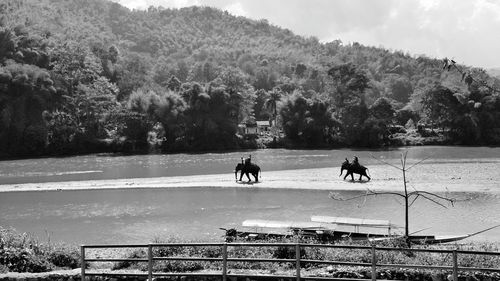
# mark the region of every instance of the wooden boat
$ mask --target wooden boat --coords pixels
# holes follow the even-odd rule
[[[378,233],[364,232],[359,230],[360,227],[372,225],[380,225],[382,221],[366,221],[365,225],[358,223],[358,219],[348,220],[350,218],[344,218],[343,222],[339,220],[339,224],[333,223],[329,220],[324,221],[320,221],[320,216],[317,221],[286,221],[264,220],[247,220],[242,223],[242,229],[238,230],[234,229],[226,229],[226,236],[227,240],[231,240],[235,238],[252,239],[283,238],[297,236],[314,239],[319,241],[332,243],[344,239],[348,239],[355,240],[360,239],[365,240],[371,237],[387,237],[386,233]],[[356,231],[352,231],[340,228],[341,225],[355,226]]]
[[[364,236],[368,241],[374,242],[395,239],[404,239],[404,236],[400,235],[391,234],[391,229],[400,227],[392,224],[386,220],[376,220],[353,218],[322,216],[312,216],[310,221],[350,226],[354,227],[354,233],[359,233],[361,227],[368,227],[374,229],[387,229],[387,236],[381,236],[372,232],[370,235]],[[409,235],[408,240],[414,244],[436,244],[454,242],[462,240],[485,232],[500,226],[500,225],[497,225],[471,234],[453,235]],[[359,235],[355,235],[355,237],[360,237]]]
[[[338,217],[326,216],[312,216],[310,221],[315,222],[333,224],[337,225],[338,227],[342,227],[347,230],[352,226],[352,233],[360,233],[364,228],[365,232],[370,230],[372,234],[374,230],[382,230],[384,233],[379,232],[378,234],[387,234],[389,237],[391,234],[391,229],[399,228],[399,226],[390,223],[390,221],[386,220],[363,219],[361,218]]]
[[[468,234],[460,235],[409,235],[408,240],[413,244],[420,244],[422,245],[437,244],[455,242],[477,235],[498,227],[500,227],[500,225],[495,225],[497,226],[490,227],[477,232]],[[398,235],[399,236],[383,237],[377,237],[371,238],[368,240],[374,242],[394,239],[404,239],[404,236]]]
[[[314,239],[320,242],[327,243],[334,243],[341,240],[362,240],[374,242],[396,239],[404,239],[404,236],[399,234],[392,234],[391,230],[399,227],[386,220],[377,220],[354,218],[322,216],[312,216],[310,221],[287,221],[265,220],[247,220],[242,223],[242,229],[222,229],[226,231],[226,240],[231,241],[237,238],[252,240],[279,238],[283,238],[297,236]],[[471,234],[457,235],[409,235],[410,242],[414,244],[434,244],[454,242],[462,240],[485,232],[500,226],[500,224]]]

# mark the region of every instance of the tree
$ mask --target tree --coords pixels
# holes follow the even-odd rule
[[[359,103],[360,100],[363,100],[363,93],[368,87],[369,78],[352,63],[346,63],[344,64],[336,65],[328,70],[328,75],[333,79],[331,80],[332,86],[332,92],[330,93],[337,116],[341,118],[346,105],[348,104]]]
[[[493,79],[487,75],[485,71],[481,69],[467,68],[460,66],[452,59],[443,58],[443,69],[448,71],[453,70],[459,73],[461,77],[461,81],[467,85],[468,94],[457,93],[456,96],[461,104],[461,112],[457,114],[452,125],[454,136],[466,144],[489,143],[497,143],[500,139],[500,122],[498,121],[500,116],[499,112],[500,106],[500,88],[498,79]]]
[[[282,95],[281,89],[277,88],[275,88],[269,93],[269,97],[264,103],[264,107],[270,114],[272,118],[272,126],[277,126],[277,122],[276,124],[277,119],[278,111],[277,112],[278,103],[281,99]]]
[[[419,118],[419,117],[418,113],[413,109],[413,107],[409,104],[395,112],[395,118],[396,122],[400,125],[405,126],[410,119],[414,124],[416,124]]]
[[[128,102],[128,108],[135,112],[148,115],[153,123],[158,122],[161,124],[165,132],[165,146],[167,150],[173,149],[177,141],[184,133],[184,112],[186,109],[186,104],[181,96],[175,92],[169,91],[161,92],[159,93],[149,89],[139,89],[132,94]]]
[[[390,97],[395,100],[401,103],[405,104],[408,102],[410,97],[413,92],[413,88],[409,79],[406,77],[398,75],[390,75],[385,82],[387,91]]]
[[[238,123],[238,114],[243,97],[231,88],[227,87],[218,80],[209,84],[206,90],[197,83],[187,83],[182,86],[182,95],[188,106],[185,113],[186,119],[186,144],[191,149],[206,150],[235,148],[237,146],[236,141],[236,134]]]
[[[369,109],[370,113],[371,116],[375,118],[383,121],[387,123],[391,122],[394,116],[395,112],[392,105],[388,99],[383,97],[382,97],[373,102],[375,103],[371,105]]]
[[[121,60],[117,63],[116,67],[117,77],[117,85],[119,89],[119,96],[116,98],[120,101],[127,100],[128,97],[133,91],[138,89],[145,85],[148,80],[148,75],[152,67],[151,60],[150,58],[142,54],[133,53],[129,53],[123,56]]]
[[[421,198],[432,202],[442,207],[446,207],[443,203],[449,202],[453,206],[456,199],[443,196],[430,192],[418,190],[410,191],[408,189],[407,172],[412,168],[426,160],[426,159],[421,160],[412,165],[407,168],[407,157],[408,151],[401,154],[401,167],[397,166],[376,158],[372,155],[373,158],[385,164],[395,168],[402,172],[403,180],[403,192],[379,192],[368,189],[365,195],[356,196],[348,198],[339,197],[337,193],[330,193],[330,198],[343,201],[356,199],[370,196],[387,195],[395,196],[403,198],[405,211],[405,228],[404,237],[409,248],[411,245],[409,219],[409,209],[417,199]]]
[[[369,116],[369,111],[366,105],[362,99],[359,103],[350,103],[345,106],[343,110],[343,114],[341,120],[340,118],[342,136],[344,143],[348,145],[360,146],[364,146],[364,140],[363,127],[365,122]]]
[[[91,52],[89,49],[74,42],[67,42],[54,49],[52,55],[54,58],[51,64],[53,77],[60,96],[56,107],[59,111],[63,111],[73,116],[78,128],[78,132],[84,139],[104,138],[108,136],[108,132],[106,126],[106,118],[109,112],[114,110],[120,106],[117,102],[117,98],[119,90],[115,84],[110,82],[109,79],[101,75],[103,71],[101,60]]]
[[[495,93],[500,93],[500,89],[496,87],[493,83],[486,82],[485,76],[488,77],[483,69],[467,69],[458,65],[453,59],[443,58],[443,65],[442,69],[449,71],[453,69],[459,72],[461,76],[461,81],[467,84],[469,88],[473,86],[480,87],[484,87]]]
[[[279,112],[283,123],[282,125],[286,138],[296,145],[311,147],[318,146],[323,146],[326,144],[332,144],[333,140],[333,136],[338,129],[334,126],[338,124],[332,118],[332,114],[329,108],[329,104],[325,101],[317,97],[310,99],[305,98],[298,90],[293,95],[285,98]]]
[[[423,111],[427,118],[432,121],[435,125],[439,126],[442,128],[450,127],[456,117],[458,116],[460,103],[456,97],[454,92],[447,88],[440,85],[433,86],[433,88],[426,92],[422,98],[422,103]]]
[[[4,67],[0,67],[0,151],[8,155],[41,155],[45,150],[47,135],[47,127],[44,121],[43,112],[48,109],[48,101],[53,98],[56,92],[51,79],[47,71],[36,66],[12,62]]]
[[[293,95],[289,96],[283,101],[283,105],[280,109],[280,114],[283,124],[282,124],[285,137],[293,142],[300,144],[303,140],[301,138],[303,131],[304,122],[306,118],[306,114],[308,106],[307,104],[308,102],[299,92],[295,92]]]

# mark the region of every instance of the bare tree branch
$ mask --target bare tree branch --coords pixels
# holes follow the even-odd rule
[[[367,191],[365,194],[346,198],[339,197],[339,194],[335,192],[330,192],[329,197],[330,198],[334,200],[343,201],[348,201],[360,198],[365,198],[365,200],[367,196],[388,195],[394,195],[404,198],[406,197],[402,194],[395,192],[378,192],[367,189]]]
[[[423,159],[410,166],[410,167],[405,170],[407,171],[411,169],[411,168],[417,165],[430,158],[431,157],[427,157]]]
[[[376,160],[382,163],[390,166],[395,168],[399,170],[403,170],[399,167],[394,165],[387,162],[383,160],[381,160],[377,158],[372,154],[370,152],[371,157]]]
[[[369,191],[369,195],[394,195],[399,196],[405,198],[405,195],[401,194],[402,193],[392,192],[379,192],[373,191],[369,189],[366,189]]]
[[[420,195],[421,194],[417,194],[416,196],[409,205],[410,208],[416,200],[417,200]]]
[[[489,85],[486,81],[480,80],[479,80],[471,75],[472,74],[471,70],[467,71],[458,67],[453,59],[449,60],[445,58],[443,59],[444,65],[443,69],[448,68],[449,71],[451,67],[452,67],[458,71],[461,75],[462,77],[462,81],[466,81],[464,82],[469,85],[475,82],[479,85],[485,87],[494,92],[499,93],[500,93],[500,89],[493,87],[495,86]],[[466,80],[469,79],[469,81]]]
[[[412,192],[409,194],[416,194],[421,195],[425,194],[428,195],[433,196],[439,199],[450,202],[450,203],[453,207],[453,203],[457,200],[456,199],[443,196],[433,193],[425,191],[415,191],[417,192]]]
[[[444,207],[442,208],[446,208],[448,207],[443,204],[439,202],[438,201],[431,198],[425,195],[419,194],[419,196],[421,196],[426,199],[438,205]]]
[[[370,153],[370,156],[374,159],[382,163],[397,169],[403,172],[403,179],[404,193],[402,193],[387,191],[379,192],[368,189],[367,190],[366,194],[352,197],[350,198],[342,198],[337,195],[339,194],[330,193],[329,197],[335,200],[347,201],[362,198],[366,199],[368,196],[385,195],[394,195],[402,198],[405,200],[404,204],[405,208],[405,236],[409,238],[409,209],[417,200],[420,197],[430,201],[442,207],[447,208],[443,203],[439,202],[440,200],[448,202],[453,206],[456,199],[443,196],[430,192],[417,190],[412,184],[411,187],[413,191],[409,192],[408,191],[406,176],[406,172],[431,157],[427,157],[413,164],[407,168],[407,161],[408,149],[405,152],[401,154],[401,168],[384,160],[379,159]],[[409,203],[410,196],[416,196],[410,201]],[[407,240],[408,246],[410,246],[410,240]]]
[[[344,198],[340,197],[338,193],[334,192],[330,192],[329,197],[330,198],[334,200],[341,201],[348,201],[360,198],[366,197],[367,195],[368,194],[360,195],[348,198]]]

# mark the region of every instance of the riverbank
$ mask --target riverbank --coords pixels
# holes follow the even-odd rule
[[[308,189],[315,190],[365,190],[394,191],[402,189],[402,175],[401,171],[383,164],[369,166],[369,170],[372,180],[368,181],[364,178],[360,182],[356,175],[355,182],[349,179],[343,180],[343,176],[339,177],[340,167],[284,170],[276,171],[263,171],[258,183],[253,180],[248,183],[245,175],[242,182],[237,182],[232,172],[220,174],[141,178],[93,180],[53,182],[17,184],[6,184],[0,185],[0,192],[41,191],[91,190],[106,189],[128,189],[181,188],[199,187],[216,188]],[[433,192],[500,192],[497,161],[456,161],[422,163],[412,168],[407,175],[411,188]]]

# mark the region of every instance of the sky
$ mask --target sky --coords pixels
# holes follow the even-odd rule
[[[162,6],[166,8],[180,8],[194,5],[216,7],[237,16],[243,16],[253,19],[267,19],[271,24],[292,30],[295,34],[307,37],[314,36],[322,42],[327,42],[339,39],[345,44],[356,42],[369,46],[382,47],[390,50],[408,52],[413,55],[425,55],[432,58],[452,58],[459,63],[486,68],[500,68],[500,0],[202,0],[113,0],[131,9],[144,9],[150,6]]]

